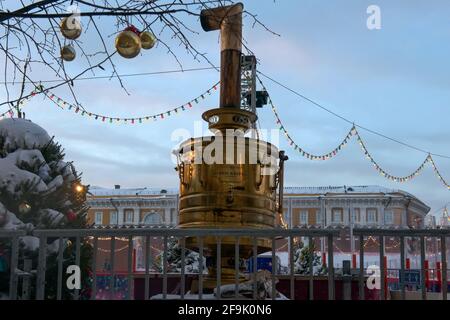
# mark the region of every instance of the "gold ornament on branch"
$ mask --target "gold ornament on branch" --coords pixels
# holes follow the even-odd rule
[[[123,57],[128,59],[136,57],[139,53],[141,49],[141,41],[139,37],[139,32],[134,26],[130,26],[123,31],[116,37],[115,44],[118,53]]]
[[[23,202],[18,206],[19,212],[19,213],[24,214],[26,214],[30,212],[31,208],[31,207],[27,202]]]
[[[66,45],[61,48],[61,57],[64,61],[68,61],[69,62],[74,60],[76,56],[76,52],[72,45]]]
[[[81,34],[82,32],[82,28],[79,19],[75,17],[66,17],[61,20],[60,26],[60,30],[63,36],[68,39],[73,40],[77,39]]]
[[[143,31],[145,32],[140,33],[140,38],[142,46],[142,48],[147,50],[153,48],[156,43],[156,39],[152,32],[147,31]]]

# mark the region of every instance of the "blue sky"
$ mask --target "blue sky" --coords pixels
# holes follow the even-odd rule
[[[357,123],[432,152],[450,155],[450,61],[450,1],[395,0],[297,1],[248,0],[244,2],[246,8],[280,36],[274,36],[258,26],[252,27],[252,18],[245,19],[244,36],[248,45],[260,61],[259,70]],[[35,98],[26,106],[27,117],[47,129],[65,148],[68,159],[73,160],[88,184],[109,187],[119,183],[124,187],[176,187],[179,181],[169,154],[176,143],[170,140],[174,129],[184,128],[192,132],[203,111],[218,105],[218,94],[215,93],[188,112],[158,122],[141,125],[110,125],[58,109],[47,100]],[[125,94],[116,80],[91,80],[79,81],[74,85],[79,101],[89,110],[114,116],[138,116],[157,113],[179,105],[195,97],[218,80],[218,72],[211,70],[176,74],[126,78],[125,83],[130,95]],[[331,161],[312,162],[299,156],[281,137],[281,147],[291,157],[287,164],[286,185],[293,186],[363,185],[375,184],[411,192],[432,207],[432,213],[450,201],[450,192],[440,183],[429,166],[418,179],[402,184],[392,182],[380,176],[364,157],[355,141]],[[263,79],[286,127],[296,142],[310,152],[320,154],[333,149],[349,131],[350,125],[305,101],[273,83]],[[416,169],[426,155],[365,132],[360,131],[375,159],[387,170],[398,176],[406,175]],[[163,46],[159,46],[131,60],[114,58],[120,73],[146,72],[179,69],[174,60]],[[204,33],[195,17],[185,17],[188,24],[198,31],[199,35],[192,35],[192,42],[217,65],[219,61],[218,32]],[[374,4],[381,8],[382,30],[367,30],[367,7]],[[172,46],[186,68],[208,66],[205,61],[196,62],[172,41]],[[261,128],[277,128],[269,107],[259,111]],[[450,181],[450,159],[434,158],[444,176]],[[83,46],[99,46],[98,40],[92,34],[82,34]],[[80,59],[67,66],[73,75],[85,65]],[[35,71],[34,78],[53,79],[53,74]],[[68,101],[72,101],[67,88],[54,91]],[[101,26],[106,34],[112,33],[106,19]],[[114,35],[105,40],[113,48]],[[110,69],[105,65],[106,71],[95,75],[107,74]]]

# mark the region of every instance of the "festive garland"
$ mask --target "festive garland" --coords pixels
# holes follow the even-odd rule
[[[296,143],[291,137],[285,128],[275,107],[269,94],[268,101],[275,116],[277,125],[279,129],[285,136],[291,147],[304,157],[310,160],[328,160],[336,156],[347,144],[352,137],[355,137],[360,145],[363,152],[366,157],[372,164],[377,171],[384,177],[395,182],[406,182],[418,176],[424,168],[427,163],[430,163],[436,175],[443,185],[450,191],[450,185],[443,177],[437,167],[431,154],[428,154],[427,156],[420,166],[413,172],[409,175],[401,177],[390,174],[377,163],[369,152],[362,138],[356,128],[355,123],[340,144],[330,152],[322,155],[317,155],[307,152]],[[264,90],[267,91],[259,77],[258,79]]]
[[[33,98],[39,91],[37,87],[36,89],[32,91],[30,96],[27,97],[20,100],[18,104],[18,107],[22,108],[25,104],[27,102]],[[13,105],[10,109],[0,114],[0,119],[6,117],[6,115],[9,115],[11,118],[14,117],[14,113],[13,108],[15,108]]]
[[[64,100],[48,90],[45,90],[43,86],[41,85],[34,90],[29,97],[19,102],[23,106],[23,102],[30,99],[40,93],[42,93],[54,103],[62,109],[66,109],[74,111],[74,113],[84,116],[86,115],[91,118],[102,121],[102,122],[132,124],[139,123],[143,123],[143,121],[153,121],[162,120],[170,116],[175,115],[192,108],[194,104],[198,104],[200,99],[205,99],[207,95],[211,95],[212,92],[217,90],[218,82],[200,95],[184,104],[178,107],[170,109],[164,112],[152,115],[148,115],[140,117],[132,117],[128,118],[120,117],[113,117],[106,115],[94,113],[87,110],[81,106],[75,106]],[[11,109],[0,115],[1,118],[8,114],[13,118],[14,113]]]

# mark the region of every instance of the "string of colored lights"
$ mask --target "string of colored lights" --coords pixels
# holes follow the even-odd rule
[[[18,105],[19,108],[23,108],[25,106],[25,102],[26,103],[34,97],[38,91],[37,89],[36,89],[31,92],[31,96],[29,96],[26,98],[21,99]],[[13,112],[14,107],[14,106],[10,108],[8,108],[10,109],[0,114],[0,119],[1,119],[7,116],[7,115],[12,118],[13,116],[14,118],[14,110]]]
[[[184,111],[191,109],[196,104],[198,104],[200,99],[204,99],[213,92],[217,90],[217,87],[220,82],[218,82],[195,98],[182,105],[160,113],[138,117],[114,117],[107,115],[91,112],[83,107],[74,105],[64,100],[55,94],[45,89],[42,85],[34,90],[30,98],[35,96],[39,93],[43,93],[48,98],[55,104],[62,109],[66,109],[67,108],[77,114],[83,116],[87,116],[96,120],[99,120],[103,122],[129,124],[142,123],[145,121],[153,121],[162,120],[170,116],[179,114]],[[14,115],[11,109],[0,116],[0,117],[9,114],[12,118]]]
[[[94,113],[87,110],[79,106],[75,106],[65,101],[59,97],[52,93],[48,92],[43,93],[54,103],[58,106],[64,109],[67,105],[69,110],[73,110],[77,114],[94,118],[96,120],[101,120],[102,122],[117,123],[121,122],[125,124],[129,123],[133,124],[137,123],[141,123],[146,120],[149,121],[153,121],[162,120],[172,115],[175,115],[188,109],[192,108],[194,104],[198,104],[200,99],[205,99],[206,95],[211,95],[212,90],[216,91],[217,89],[218,82],[197,97],[178,107],[172,108],[164,112],[152,115],[148,115],[139,117],[113,117],[106,115]]]
[[[362,150],[366,157],[377,171],[384,177],[392,181],[404,183],[411,180],[420,174],[423,170],[426,164],[430,163],[436,175],[443,185],[450,191],[450,185],[444,178],[437,167],[431,154],[429,154],[418,168],[410,174],[402,177],[391,174],[382,168],[374,159],[368,150],[361,136],[356,128],[355,123],[339,145],[330,152],[320,155],[316,155],[308,152],[296,143],[291,137],[289,133],[286,129],[272,100],[269,94],[268,97],[268,102],[275,117],[276,123],[280,130],[286,138],[289,144],[294,150],[298,151],[300,155],[310,160],[328,160],[334,158],[348,143],[352,137],[355,137],[360,145]],[[259,81],[264,90],[267,91],[262,81],[258,78]]]

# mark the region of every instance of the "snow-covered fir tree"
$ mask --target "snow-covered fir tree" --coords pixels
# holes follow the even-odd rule
[[[172,272],[177,273],[181,272],[181,267],[182,262],[181,258],[182,254],[182,249],[177,239],[169,239],[167,246],[167,272]],[[200,256],[197,252],[187,249],[185,251],[185,274],[198,274],[200,271]],[[163,251],[155,258],[155,267],[158,271],[163,272]],[[206,259],[204,256],[202,260],[203,268],[203,274],[207,274]]]
[[[321,256],[315,250],[314,243],[306,245],[305,246],[303,242],[299,242],[294,250],[294,272],[297,274],[306,275],[310,275],[310,264],[313,260],[313,275],[323,275],[327,274],[327,269],[323,264]]]
[[[45,130],[32,122],[21,118],[0,119],[0,230],[23,230],[27,232],[26,236],[20,238],[19,269],[23,268],[23,259],[30,259],[32,263],[32,269],[36,269],[39,244],[39,239],[31,234],[34,229],[73,228],[86,228],[86,214],[88,209],[85,203],[88,186],[82,186],[80,177],[72,163],[64,161],[64,150]],[[52,299],[56,296],[57,255],[59,243],[59,239],[48,239],[47,253],[48,255],[46,277],[46,298]],[[10,243],[2,239],[0,243],[0,260],[4,267],[0,271],[0,292],[7,292],[9,284]],[[88,275],[92,250],[90,245],[82,239],[81,254],[81,264],[82,278],[85,282],[81,287],[90,288]],[[63,267],[75,263],[75,239],[64,239],[64,256]],[[64,299],[70,298],[71,294],[68,290],[63,290]],[[90,292],[84,291],[81,295],[88,296]],[[31,298],[35,292],[32,287]],[[64,277],[68,276],[63,272]]]

